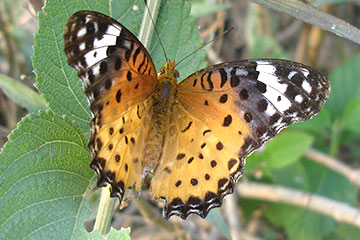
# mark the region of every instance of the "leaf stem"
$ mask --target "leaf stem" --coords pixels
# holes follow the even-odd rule
[[[152,35],[154,31],[154,24],[156,24],[156,19],[159,11],[160,5],[161,0],[149,0],[148,2],[147,0],[148,7],[145,6],[144,13],[141,25],[138,36],[138,38],[147,49],[149,49],[151,43]]]
[[[110,184],[106,185],[108,186],[102,188],[100,201],[98,210],[94,227],[94,230],[97,230],[101,235],[105,235],[106,234],[111,222],[112,217],[115,204],[115,198],[110,198]]]

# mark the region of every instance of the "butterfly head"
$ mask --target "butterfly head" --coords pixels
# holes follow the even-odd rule
[[[159,77],[166,77],[171,79],[173,78],[177,79],[179,76],[179,72],[175,69],[175,65],[176,65],[174,61],[168,60],[165,65],[165,66],[160,68],[158,72]]]

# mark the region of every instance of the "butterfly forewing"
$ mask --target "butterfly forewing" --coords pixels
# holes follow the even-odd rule
[[[327,79],[319,72],[302,64],[284,60],[272,59],[260,59],[258,60],[246,60],[216,65],[200,71],[185,79],[180,85],[180,94],[179,101],[191,115],[197,118],[203,118],[205,123],[224,136],[230,136],[225,141],[226,146],[241,156],[246,156],[252,151],[274,136],[283,128],[294,122],[307,120],[320,111],[328,96],[330,88]]]
[[[71,16],[67,23],[64,36],[65,42],[65,51],[69,64],[76,69],[83,82],[85,92],[89,100],[93,118],[91,122],[91,135],[89,147],[92,152],[93,160],[90,166],[98,172],[98,185],[112,184],[112,195],[122,198],[125,187],[131,187],[136,181],[138,191],[141,184],[141,155],[144,142],[142,132],[150,125],[144,125],[147,115],[152,104],[150,96],[154,91],[157,79],[155,67],[147,51],[135,36],[119,23],[111,18],[100,13],[87,11],[80,11]]]

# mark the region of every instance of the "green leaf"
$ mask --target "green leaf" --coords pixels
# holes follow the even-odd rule
[[[329,240],[340,240],[338,239],[345,240],[350,240],[357,239],[360,235],[360,229],[354,226],[342,223],[343,224],[339,224],[337,228],[331,233],[324,238],[324,239]]]
[[[119,231],[113,228],[112,227],[110,231],[106,236],[106,238],[109,240],[130,240],[130,228],[122,229]]]
[[[19,122],[17,127],[11,134],[0,155],[0,208],[1,212],[0,221],[0,239],[18,239],[22,238],[37,239],[67,239],[74,238],[84,231],[83,222],[89,213],[88,203],[84,198],[86,191],[90,186],[90,179],[94,174],[89,168],[90,154],[87,148],[87,139],[79,128],[67,118],[61,117],[51,112],[40,111],[39,114],[32,113]]]
[[[14,79],[8,77],[4,75],[0,74],[0,87],[8,97],[14,101],[16,103],[26,108],[30,111],[32,112],[36,112],[41,109],[46,109],[46,103],[45,101],[40,95],[24,84]]]
[[[200,48],[203,42],[199,40],[197,27],[195,27],[196,19],[190,15],[191,7],[190,3],[179,0],[174,0],[167,4],[162,4],[158,17],[156,27],[165,49],[166,54],[170,60],[175,60],[177,63],[194,50]],[[201,50],[192,55],[179,65],[178,64],[177,69],[180,73],[180,81],[198,70],[206,66],[205,57],[205,50]],[[157,68],[165,65],[166,60],[160,45],[158,37],[154,34],[152,43],[149,51],[154,62]]]
[[[279,168],[285,166],[298,160],[311,145],[313,141],[313,137],[310,135],[305,133],[292,131],[288,131],[278,135],[276,138],[275,138],[267,143],[263,151],[261,152],[256,152],[251,156],[249,157],[248,164],[250,169],[255,169],[259,166],[263,166],[269,169],[275,168]]]
[[[308,181],[306,169],[305,170],[302,161],[298,161],[278,169],[273,169],[272,168],[270,177],[274,183],[284,185],[295,189],[299,189],[307,191],[309,188],[309,184],[312,184],[308,182]]]
[[[277,184],[300,189],[304,191],[318,194],[332,199],[351,204],[355,204],[356,195],[356,191],[348,180],[341,175],[330,170],[321,165],[308,160],[303,160],[290,165],[282,169],[274,169],[272,176],[274,183]],[[282,204],[270,204],[266,211],[266,217],[272,222],[277,225],[284,227],[290,239],[318,239],[334,230],[337,226],[337,222],[331,218],[309,210]]]
[[[274,204],[268,208],[265,214],[266,217],[270,219],[270,221],[279,223],[277,225],[283,226],[290,239],[296,240],[311,239],[320,239],[323,235],[327,234],[333,230],[336,226],[336,221],[330,218],[322,216],[321,214],[309,210],[296,208],[294,207]]]
[[[345,61],[333,72],[331,74],[329,78],[330,80],[332,89],[330,94],[329,99],[325,105],[329,112],[331,117],[335,119],[342,116],[345,106],[356,97],[360,96],[360,85],[358,81],[358,77],[359,75],[358,70],[358,66],[360,66],[360,52],[349,59]]]
[[[208,214],[206,218],[206,220],[213,224],[213,225],[217,227],[217,229],[221,231],[227,238],[228,239],[232,239],[228,228],[225,222],[223,217],[220,212],[218,208],[214,208],[216,209],[212,209]]]
[[[95,231],[91,231],[93,232],[86,234],[88,235],[88,239],[95,240],[103,240],[104,238],[108,240],[130,240],[130,228],[125,228],[127,229],[122,228],[119,230],[117,230],[111,227],[110,231],[104,236]]]
[[[299,19],[303,21],[321,28],[325,30],[333,33],[339,36],[347,39],[356,43],[360,44],[360,30],[357,28],[349,24],[343,20],[333,16],[321,10],[316,8],[311,5],[298,0],[289,0],[285,1],[281,0],[251,0],[253,2],[264,5],[277,11],[286,13]]]
[[[217,4],[204,2],[200,2],[196,3],[197,2],[193,3],[192,2],[191,15],[197,18],[199,18],[205,16],[209,14],[218,12],[230,8],[232,5],[229,3],[223,3]]]
[[[343,122],[343,126],[346,130],[360,134],[360,124],[359,126],[360,120],[360,96],[354,98],[346,107],[344,111]]]

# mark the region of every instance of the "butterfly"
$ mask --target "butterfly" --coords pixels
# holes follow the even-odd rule
[[[330,87],[327,78],[316,70],[302,64],[290,61],[277,59],[259,59],[228,62],[208,67],[192,74],[178,84],[179,73],[175,68],[175,62],[170,60],[157,72],[149,54],[137,37],[115,20],[101,13],[90,11],[80,11],[71,16],[67,22],[64,36],[65,50],[69,65],[76,69],[84,87],[93,116],[91,123],[91,137],[88,145],[92,155],[90,167],[96,171],[98,178],[97,185],[101,187],[111,183],[111,197],[117,197],[122,200],[126,189],[134,187],[139,192],[145,180],[151,178],[150,188],[154,199],[164,199],[166,203],[162,213],[166,219],[175,214],[185,220],[189,214],[196,214],[204,218],[212,208],[221,206],[224,196],[233,192],[235,183],[242,176],[246,157],[278,133],[283,128],[295,122],[307,120],[319,112],[329,95]]]

